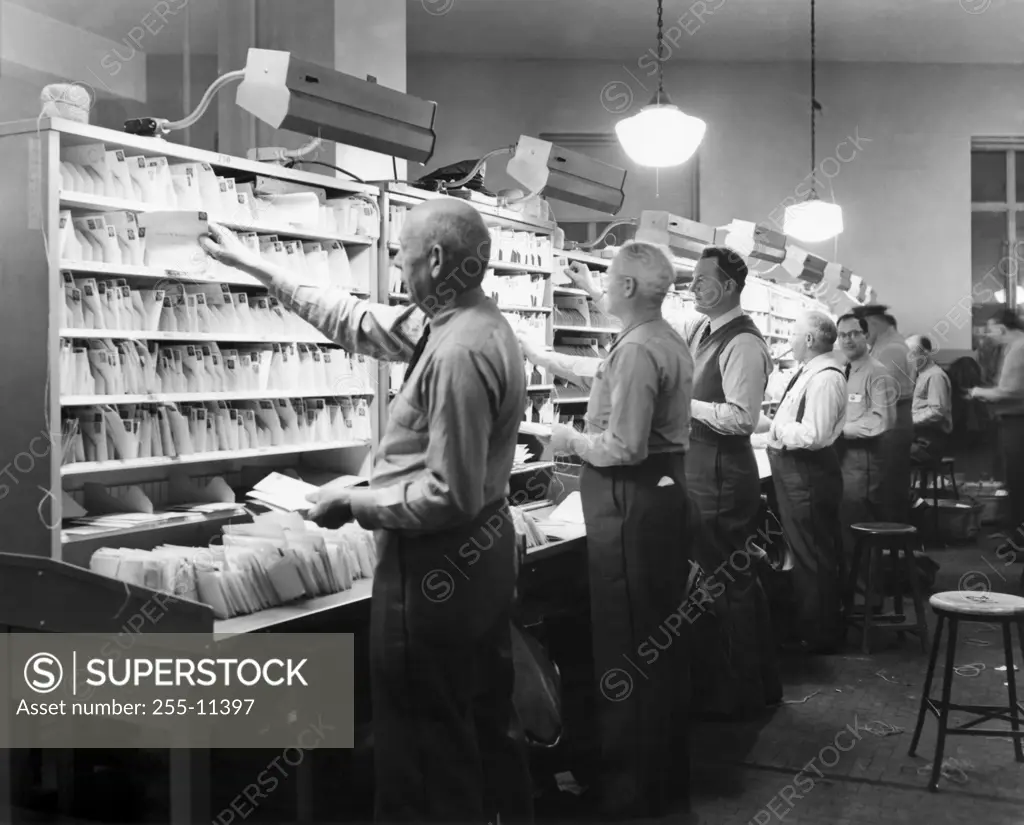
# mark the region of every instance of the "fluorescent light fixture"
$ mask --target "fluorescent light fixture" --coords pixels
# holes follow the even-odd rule
[[[668,247],[675,256],[692,259],[698,259],[706,247],[714,244],[715,228],[662,211],[648,211],[641,212],[639,227],[635,236],[637,240]]]
[[[625,170],[540,139],[523,135],[516,144],[513,156],[507,164],[506,172],[533,194],[542,194],[548,198],[614,215],[621,211],[624,201]]]
[[[841,206],[811,197],[806,201],[786,207],[783,230],[785,234],[805,243],[816,243],[831,239],[842,233],[844,227]]]
[[[125,123],[125,131],[152,136],[190,127],[202,117],[218,91],[230,83],[241,81],[236,94],[236,104],[272,127],[283,129],[402,159],[425,163],[432,157],[436,141],[434,125],[437,104],[378,85],[373,79],[365,80],[295,58],[290,52],[249,48],[245,69],[224,74],[210,86],[195,111],[180,121],[152,118],[133,119]]]
[[[693,156],[703,139],[706,129],[705,122],[695,117],[687,115],[674,105],[656,101],[645,107],[637,114],[618,122],[615,127],[617,136],[626,154],[638,165],[657,168],[673,167],[684,163]]]

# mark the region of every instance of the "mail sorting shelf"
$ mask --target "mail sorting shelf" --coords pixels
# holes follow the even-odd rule
[[[215,175],[260,187],[297,185],[325,191],[327,198],[361,197],[378,203],[378,187],[202,150],[56,118],[0,124],[0,172],[8,183],[2,206],[0,236],[5,272],[14,273],[0,306],[0,342],[17,355],[6,370],[0,445],[8,460],[0,525],[6,548],[37,556],[61,557],[62,483],[77,483],[98,473],[109,484],[158,482],[187,467],[213,475],[221,465],[235,475],[293,466],[298,461],[321,470],[366,474],[377,439],[379,415],[371,408],[371,446],[340,444],[326,450],[307,450],[304,445],[284,450],[205,455],[194,459],[124,464],[121,468],[89,467],[62,473],[58,436],[62,405],[59,388],[60,305],[64,298],[61,272],[68,271],[76,278],[125,279],[129,285],[151,288],[163,281],[184,284],[225,284],[248,291],[263,290],[253,277],[222,268],[215,279],[201,272],[181,272],[159,267],[118,265],[101,262],[60,260],[59,211],[70,210],[73,216],[122,210],[142,213],[166,209],[156,204],[68,189],[61,177],[62,150],[100,144],[108,151],[121,149],[127,156],[164,157],[171,163],[207,163]],[[383,294],[378,290],[378,239],[366,234],[290,225],[284,220],[256,218],[227,224],[236,230],[304,241],[339,241],[347,250],[354,273],[365,272],[370,298]],[[109,403],[174,403],[197,396],[169,394],[165,397],[64,398],[64,404]],[[304,391],[260,394],[294,397],[308,394]],[[117,331],[93,330],[97,337],[106,333],[115,340]],[[337,397],[338,388],[317,395]]]
[[[394,255],[399,249],[400,228],[392,224],[392,210],[407,209],[444,195],[418,190],[399,183],[382,187],[379,200],[382,228],[378,250],[379,280],[382,295],[387,295],[391,305],[408,303],[409,297],[405,293],[394,291],[391,276]],[[551,346],[553,339],[554,294],[551,287],[551,275],[558,250],[550,250],[551,262],[543,265],[510,260],[512,254],[505,254],[492,243],[488,265],[487,278],[521,274],[544,278],[543,298],[537,306],[498,302],[501,312],[543,317],[545,346]],[[489,227],[525,233],[551,240],[555,228],[554,224],[526,219],[522,214],[493,205],[478,195],[470,194],[468,202],[479,211]],[[554,386],[549,375],[542,373],[528,388],[529,403],[553,392]],[[395,395],[398,387],[392,385],[390,364],[381,364],[380,386],[389,387],[388,400]],[[550,464],[536,461],[515,469],[517,475],[537,469],[550,470]],[[386,426],[388,412],[385,398],[379,405],[381,427]]]

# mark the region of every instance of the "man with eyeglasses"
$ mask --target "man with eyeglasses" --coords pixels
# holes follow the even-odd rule
[[[899,390],[889,375],[884,365],[868,353],[867,322],[850,313],[839,318],[837,323],[840,348],[847,361],[847,395],[846,416],[842,434],[836,443],[843,482],[843,496],[840,513],[844,531],[843,538],[847,559],[852,558],[853,537],[849,529],[853,523],[884,520],[885,514],[885,469],[881,438],[894,424]]]

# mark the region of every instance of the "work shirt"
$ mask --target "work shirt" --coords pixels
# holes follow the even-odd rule
[[[351,491],[354,516],[362,527],[421,532],[439,532],[471,521],[487,505],[506,495],[526,398],[523,358],[513,331],[492,300],[477,290],[462,295],[429,319],[430,336],[412,372],[391,404],[389,417],[377,451],[370,489]],[[353,297],[347,292],[275,284],[271,291],[290,309],[347,351],[392,361],[410,361],[423,328],[425,316],[416,306],[391,307]]]
[[[693,372],[693,359],[684,341],[665,319],[657,319],[627,328],[621,333],[597,371],[587,409],[587,444],[579,453],[588,464],[601,467],[639,464],[651,454],[684,452],[688,449]]]
[[[847,396],[846,413],[843,434],[847,439],[865,439],[877,437],[894,425],[896,416],[895,403],[898,388],[884,366],[869,354],[849,364],[850,371],[847,380]]]
[[[759,420],[768,377],[773,368],[766,343],[751,333],[744,332],[735,335],[723,348],[718,358],[722,389],[726,399],[724,403],[712,403],[695,399],[691,403],[691,411],[694,419],[701,421],[717,432],[728,435],[752,435]],[[708,327],[712,333],[744,314],[740,306],[711,321]],[[704,315],[688,320],[683,332],[688,341],[695,325],[703,326],[707,323]]]
[[[796,450],[800,449],[817,450],[831,446],[842,432],[846,411],[846,391],[845,364],[838,361],[832,352],[815,356],[802,367],[795,381],[781,401],[768,433],[768,444],[770,448]],[[801,400],[804,404],[802,420],[797,421]]]
[[[936,428],[947,434],[953,430],[952,407],[952,393],[950,379],[942,368],[933,363],[921,371],[916,380],[912,406],[913,423],[917,427],[925,427]]]
[[[997,402],[996,410],[999,415],[1024,415],[1024,335],[1018,335],[1005,345],[1002,357],[997,389],[1006,395],[1006,399]]]
[[[914,384],[910,362],[909,350],[903,338],[896,329],[890,327],[887,331],[879,335],[871,349],[870,354],[886,368],[891,376],[896,382],[899,389],[899,403],[910,402],[913,396]]]

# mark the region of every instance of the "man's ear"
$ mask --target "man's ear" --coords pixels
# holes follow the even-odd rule
[[[435,244],[430,248],[427,260],[430,273],[432,280],[439,280],[444,269],[444,251],[441,245]]]
[[[637,292],[637,282],[635,278],[631,276],[625,276],[623,280],[623,292],[626,298],[631,298]]]

